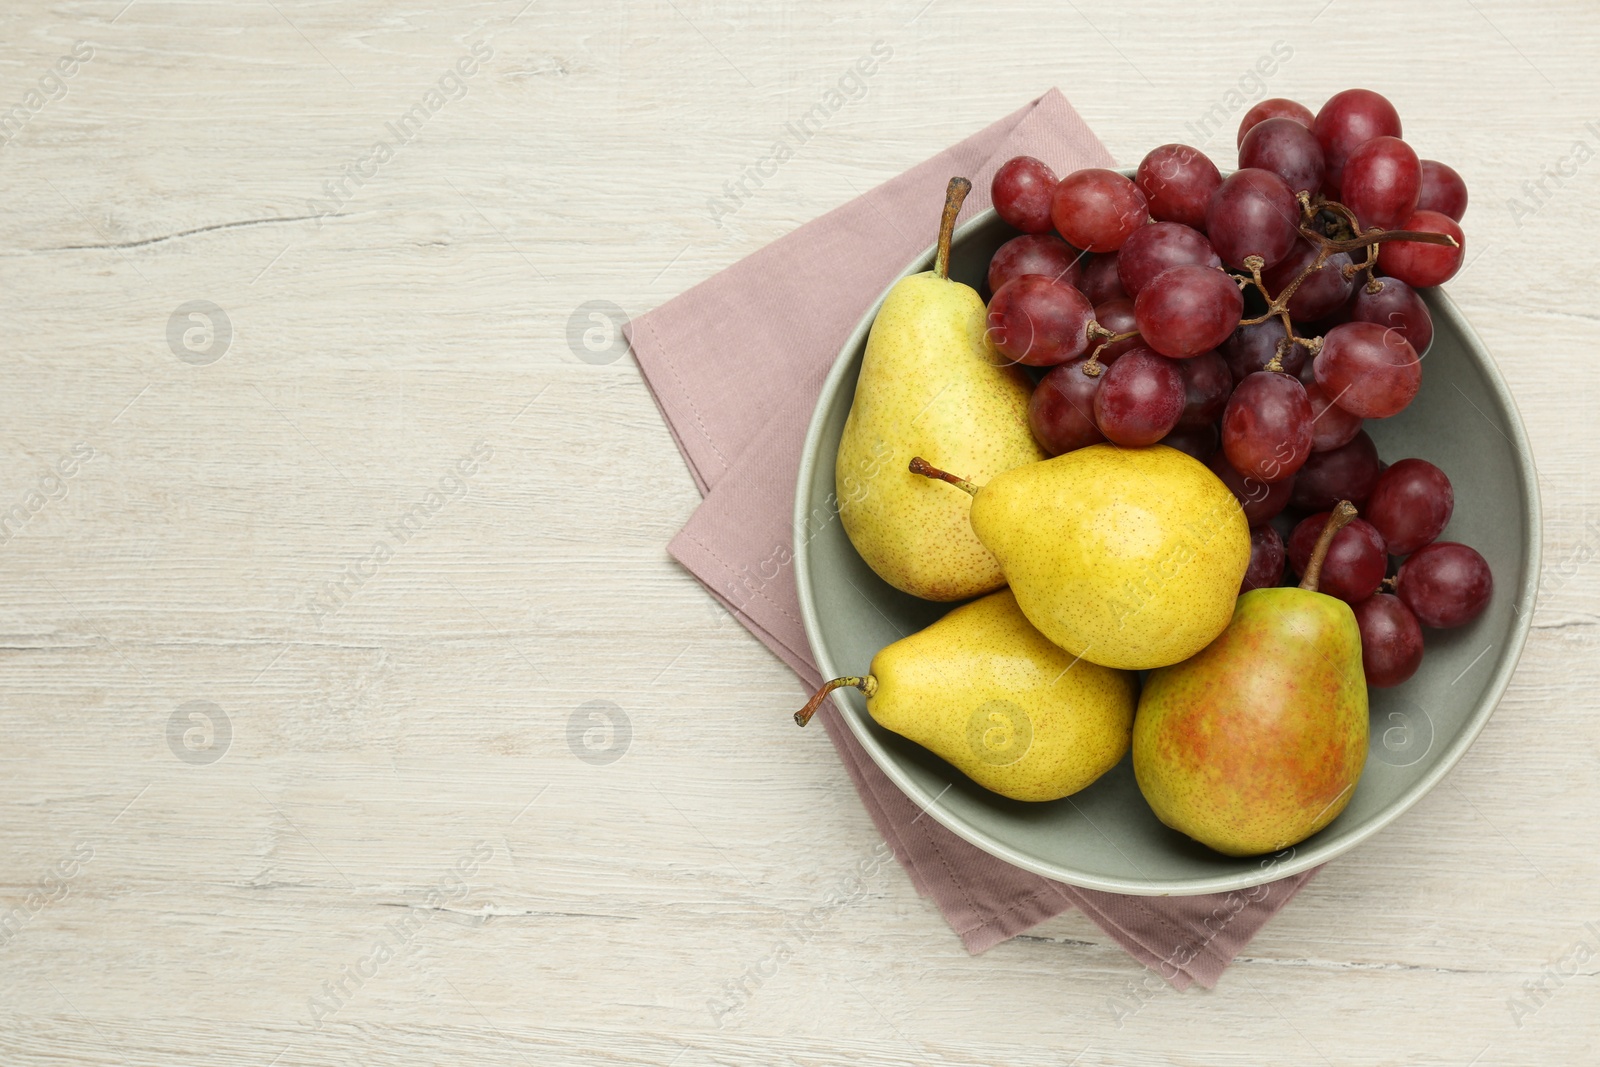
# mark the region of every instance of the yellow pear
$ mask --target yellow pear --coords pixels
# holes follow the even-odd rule
[[[885,647],[873,658],[868,676],[838,678],[828,682],[794,718],[803,726],[833,689],[852,685],[867,695],[867,710],[879,724],[932,751],[987,789],[1019,801],[1049,801],[1081,791],[1117,764],[1129,747],[1137,690],[1136,676],[1068,655],[1038,632],[1021,613],[1009,588],[956,608],[930,627]]]
[[[1145,670],[1180,662],[1207,646],[1228,624],[1250,556],[1249,528],[1236,497],[1204,464],[1162,444],[1134,449],[1101,443],[1004,472],[980,488],[915,458],[912,471],[957,485],[971,495],[971,527],[998,560],[1024,615],[1047,637],[1068,652],[1107,667]]]
[[[971,183],[958,177],[949,184],[934,270],[900,279],[887,294],[870,331],[854,396],[836,456],[836,492],[843,526],[860,556],[884,581],[905,592],[937,602],[964,599],[996,589],[1005,582],[998,563],[974,533],[968,518],[969,501],[908,473],[908,461],[916,454],[985,479],[1047,455],[1033,438],[1026,416],[1031,384],[1018,367],[1005,365],[986,336],[986,307],[975,290],[948,277],[949,246],[954,220]]]

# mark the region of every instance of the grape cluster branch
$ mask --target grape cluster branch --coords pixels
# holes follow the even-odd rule
[[[1282,319],[1286,333],[1266,370],[1279,372],[1290,345],[1300,344],[1314,356],[1320,349],[1322,338],[1302,338],[1295,335],[1287,303],[1305,280],[1324,267],[1329,257],[1342,252],[1366,251],[1366,260],[1341,268],[1347,280],[1364,271],[1368,274],[1367,291],[1376,293],[1378,285],[1374,272],[1381,242],[1400,240],[1459,247],[1454,238],[1447,234],[1419,231],[1363,228],[1353,212],[1343,204],[1318,196],[1314,200],[1306,191],[1297,195],[1304,218],[1299,228],[1300,235],[1319,249],[1312,261],[1274,298],[1263,281],[1264,258],[1256,255],[1245,257],[1244,264],[1252,276],[1238,279],[1241,288],[1253,285],[1267,302],[1267,310],[1260,315],[1241,320],[1241,325],[1255,325],[1276,316]],[[1325,214],[1331,217],[1325,226],[1337,236],[1329,236],[1315,225]]]
[[[1240,326],[1256,325],[1275,317],[1281,318],[1285,333],[1265,370],[1281,373],[1291,345],[1300,345],[1313,357],[1322,349],[1322,337],[1297,337],[1288,305],[1297,290],[1308,278],[1325,267],[1331,255],[1366,250],[1363,262],[1352,262],[1340,269],[1347,281],[1364,271],[1367,275],[1366,291],[1376,293],[1380,287],[1375,274],[1380,244],[1393,240],[1460,247],[1449,234],[1422,231],[1363,228],[1353,211],[1344,204],[1302,191],[1296,196],[1302,212],[1299,235],[1318,249],[1315,257],[1275,296],[1269,291],[1262,274],[1266,265],[1263,256],[1249,255],[1242,261],[1250,276],[1232,275],[1242,291],[1253,286],[1268,304],[1263,314],[1240,320]],[[1098,359],[1105,347],[1140,335],[1137,330],[1116,334],[1092,320],[1085,329],[1090,343],[1096,345],[1081,366],[1082,373],[1091,378],[1100,376],[1105,367]]]

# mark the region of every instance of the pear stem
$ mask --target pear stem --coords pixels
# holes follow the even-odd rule
[[[856,687],[869,698],[877,691],[877,680],[870,674],[866,676],[847,676],[833,679],[825,683],[810,699],[802,709],[794,714],[794,721],[801,727],[806,726],[828,696],[835,690],[842,687]]]
[[[979,492],[979,487],[960,477],[934,467],[918,456],[911,460],[909,467],[910,472],[926,477],[947,482],[974,496]]]
[[[941,220],[936,253],[935,272],[940,278],[948,279],[950,250],[955,221],[965,199],[972,187],[970,180],[960,176],[951,178],[947,188],[945,203]]]
[[[1353,504],[1346,500],[1341,500],[1331,512],[1315,545],[1302,579],[1299,588],[1313,592],[1318,591],[1321,571],[1332,542],[1337,533],[1346,525],[1357,516],[1357,510]]]

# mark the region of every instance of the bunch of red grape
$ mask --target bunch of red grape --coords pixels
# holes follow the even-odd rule
[[[1006,162],[993,178],[992,201],[1000,217],[1023,233],[999,247],[989,266],[988,334],[999,355],[1042,371],[1028,415],[1036,439],[1053,455],[1105,441],[1131,448],[1163,442],[1205,462],[1238,497],[1252,529],[1252,558],[1241,591],[1284,581],[1285,561],[1301,572],[1329,510],[1345,498],[1365,512],[1337,535],[1322,571],[1321,590],[1352,604],[1360,627],[1368,682],[1394,686],[1412,675],[1422,660],[1422,627],[1458,627],[1479,615],[1493,583],[1484,558],[1466,545],[1436,541],[1453,511],[1453,489],[1441,470],[1419,458],[1383,465],[1362,422],[1397,415],[1415,398],[1434,325],[1416,289],[1444,283],[1462,267],[1467,187],[1453,168],[1418,156],[1401,137],[1401,122],[1392,104],[1376,92],[1352,88],[1333,96],[1316,114],[1292,100],[1263,100],[1244,116],[1238,138],[1240,169],[1225,177],[1201,151],[1183,144],[1162,145],[1143,158],[1133,179],[1096,167],[1057,177],[1046,163],[1025,155]],[[1391,556],[1406,558],[1387,579]]]

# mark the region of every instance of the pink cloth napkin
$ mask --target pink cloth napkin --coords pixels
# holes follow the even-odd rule
[[[631,348],[705,499],[668,548],[751,632],[794,669],[809,688],[821,684],[800,619],[790,552],[792,507],[804,434],[825,377],[845,340],[869,304],[928,242],[947,180],[958,173],[974,180],[963,217],[989,207],[989,183],[999,164],[1018,154],[1036,155],[1062,174],[1087,166],[1112,166],[1112,158],[1056,89],[899,176],[789,234],[628,325]],[[1129,952],[1180,990],[1197,981],[1207,988],[1266,921],[1289,901],[1314,872],[1307,872],[1244,892],[1190,897],[1132,897],[1075,888],[1013,867],[964,841],[921,812],[875,765],[830,705],[819,715],[877,827],[921,894],[931,897],[971,953],[981,952],[1075,905]]]

